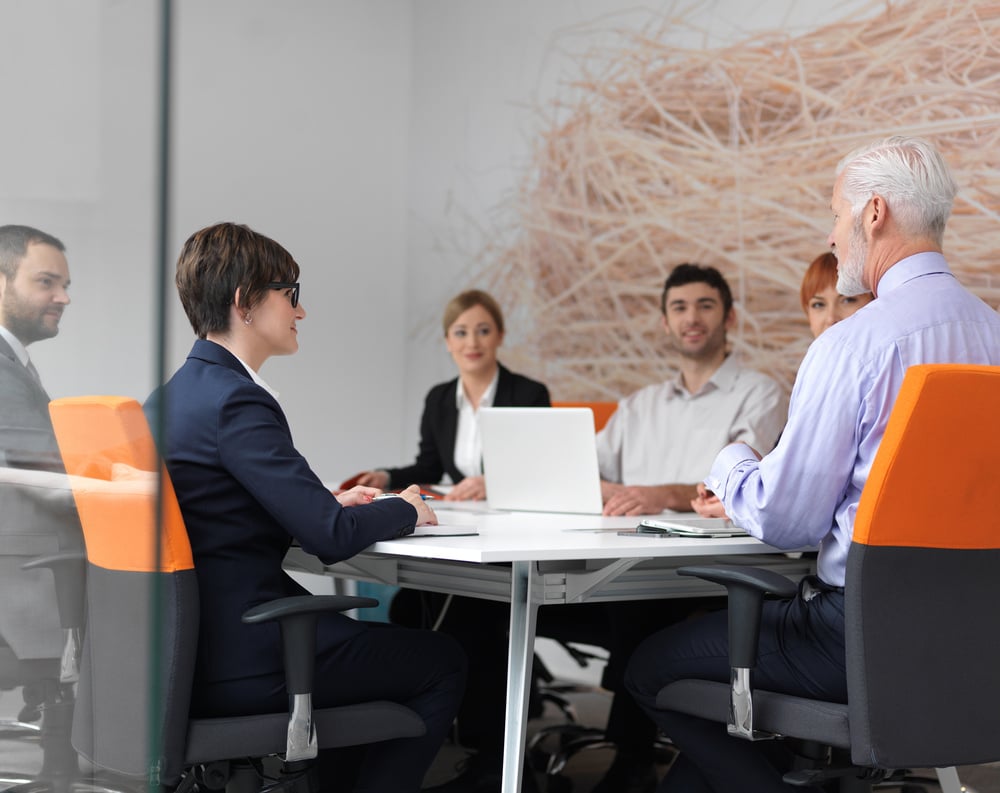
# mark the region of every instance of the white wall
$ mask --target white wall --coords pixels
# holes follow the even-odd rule
[[[121,391],[142,396],[152,382],[151,341],[151,190],[153,147],[151,61],[152,16],[139,4],[117,4],[113,9],[96,0],[48,0],[38,3],[3,3],[0,7],[0,24],[12,34],[0,80],[7,111],[0,132],[4,178],[0,180],[0,222],[31,224],[56,235],[66,244],[72,279],[72,304],[63,317],[61,336],[32,346],[30,350],[51,395]]]
[[[371,465],[401,463],[413,457],[423,396],[430,385],[454,374],[437,325],[446,298],[473,282],[484,231],[503,225],[502,205],[521,179],[545,105],[578,76],[575,55],[616,38],[608,29],[641,26],[675,4],[661,1],[645,8],[615,0],[240,0],[176,0],[172,257],[190,231],[223,219],[244,222],[284,244],[302,265],[303,303],[308,312],[296,357],[270,360],[261,373],[281,394],[297,443],[323,478],[334,479]],[[0,24],[10,32],[0,84],[9,113],[0,131],[5,166],[0,185],[0,221],[35,224],[67,242],[74,303],[64,317],[61,336],[31,349],[51,393],[119,392],[144,398],[154,383],[154,210],[157,8],[153,0],[0,0]],[[698,26],[730,36],[744,32],[737,26],[816,23],[861,3],[707,0],[692,19]],[[180,364],[193,338],[170,286],[170,369]],[[702,34],[678,28],[678,38]]]
[[[402,406],[406,205],[411,46],[410,4],[391,1],[329,2],[322,0],[182,0],[176,1],[172,257],[191,231],[221,219],[244,222],[284,244],[302,265],[303,303],[309,314],[301,329],[299,355],[269,362],[261,373],[280,392],[298,444],[322,477],[337,478],[355,468],[399,456],[398,437],[377,431],[386,416],[396,425]],[[65,241],[72,275],[71,303],[58,338],[33,345],[30,351],[52,396],[82,393],[123,393],[144,399],[155,382],[155,191],[158,18],[157,3],[104,0],[2,1],[0,25],[14,32],[0,78],[0,90],[21,113],[9,114],[0,128],[5,178],[0,180],[0,221],[36,225]],[[194,338],[171,286],[170,371],[181,363]]]
[[[302,301],[308,316],[300,326],[298,355],[269,361],[260,373],[279,391],[298,447],[322,477],[333,480],[397,455],[398,438],[378,431],[387,417],[394,422],[402,406],[403,356],[407,143],[410,118],[410,5],[389,0],[358,2],[243,0],[184,1],[178,4],[175,220],[177,248],[193,230],[222,219],[243,222],[284,244],[301,265]],[[190,346],[192,334],[180,313],[172,337],[178,365]]]

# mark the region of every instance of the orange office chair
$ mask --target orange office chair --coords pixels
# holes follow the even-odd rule
[[[953,766],[1000,761],[1000,608],[1000,512],[1000,476],[995,459],[1000,440],[1000,367],[961,365],[921,365],[908,370],[860,500],[847,565],[845,591],[848,704],[824,702],[767,691],[739,691],[726,684],[697,680],[679,680],[659,691],[657,706],[729,724],[730,733],[751,739],[764,735],[796,737],[831,747],[842,767],[793,772],[785,781],[816,785],[832,777],[851,789],[898,775],[897,769],[937,767],[943,790],[960,790]],[[754,665],[761,598],[765,592],[789,595],[796,587],[771,572],[693,566],[677,571],[725,584],[730,591],[730,653],[734,681],[744,681]]]
[[[126,777],[150,779],[169,788],[220,788],[231,778],[240,792],[260,788],[256,765],[240,761],[281,754],[286,762],[276,787],[290,789],[307,779],[308,762],[320,748],[356,745],[424,733],[424,724],[415,712],[396,703],[379,701],[312,711],[310,701],[314,656],[311,648],[317,612],[374,605],[371,599],[342,596],[285,598],[261,605],[244,614],[245,622],[279,620],[286,643],[285,655],[293,712],[227,718],[188,718],[199,621],[198,589],[190,545],[170,479],[159,460],[145,416],[135,399],[100,396],[58,399],[49,404],[55,432],[71,481],[87,549],[86,632],[72,736],[75,748],[96,766]]]
[[[600,432],[604,427],[611,416],[617,408],[618,403],[611,401],[553,401],[551,406],[556,408],[569,407],[584,407],[589,408],[593,411],[595,426],[595,432]]]

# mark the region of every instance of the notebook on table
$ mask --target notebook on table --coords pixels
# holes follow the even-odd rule
[[[642,534],[662,534],[689,537],[731,537],[748,536],[747,532],[727,518],[680,518],[665,517],[661,518],[643,518],[637,526],[636,532]]]
[[[601,514],[602,507],[593,414],[589,408],[483,408],[478,412],[487,500],[491,508],[507,510]]]

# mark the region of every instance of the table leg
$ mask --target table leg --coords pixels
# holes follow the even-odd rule
[[[501,793],[519,793],[524,756],[528,702],[538,604],[534,594],[538,572],[534,562],[512,562],[510,613],[510,626],[502,782]]]

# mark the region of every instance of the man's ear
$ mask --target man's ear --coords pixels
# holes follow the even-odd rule
[[[735,307],[731,307],[728,312],[724,324],[727,331],[732,330],[735,326],[737,317]]]
[[[864,219],[864,227],[866,236],[870,239],[883,230],[888,220],[889,215],[887,202],[880,195],[876,194],[872,198],[864,211],[867,215]]]

